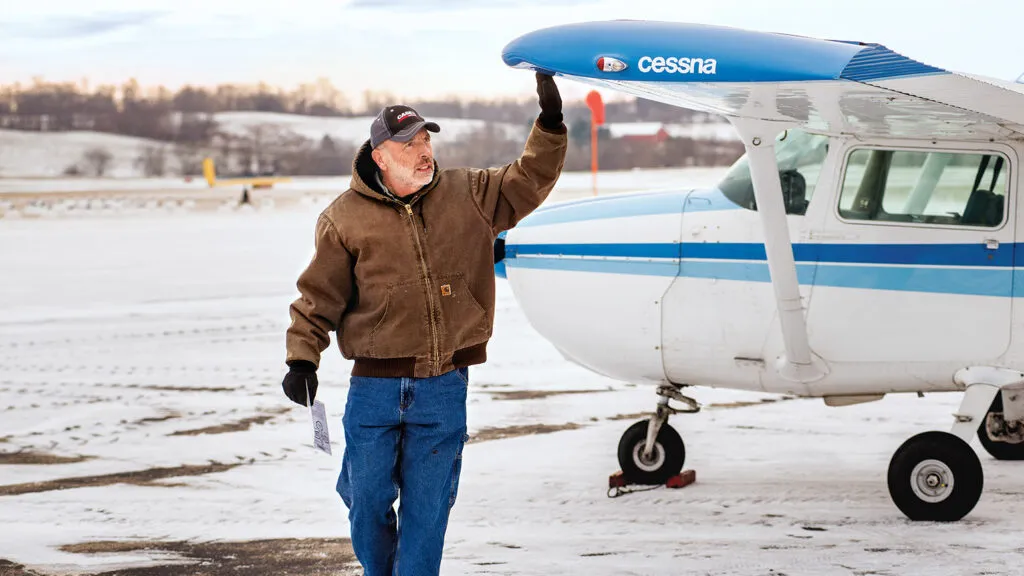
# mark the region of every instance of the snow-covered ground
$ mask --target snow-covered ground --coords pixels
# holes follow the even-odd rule
[[[155,212],[180,214],[192,212],[231,211],[238,206],[241,188],[236,186],[209,189],[204,182],[185,182],[166,179],[0,179],[0,221],[21,218],[87,217],[100,218],[111,216],[151,215]],[[598,193],[603,195],[650,189],[705,187],[714,186],[725,172],[721,167],[618,171],[602,171],[598,177]],[[274,207],[287,208],[300,204],[307,206],[321,205],[346,189],[350,182],[350,177],[320,178],[299,178],[275,185],[273,189],[252,191],[252,202],[261,209]],[[564,172],[551,197],[552,202],[593,195],[591,174],[586,172]]]
[[[349,365],[333,347],[324,354],[320,394],[332,421],[333,457],[313,450],[307,410],[289,403],[281,392],[285,330],[296,277],[311,255],[312,228],[320,204],[216,212],[117,214],[94,218],[0,220],[0,453],[5,460],[52,463],[0,464],[0,557],[41,574],[92,574],[134,566],[181,561],[160,548],[97,554],[61,552],[61,546],[109,540],[133,543],[308,538],[313,551],[329,549],[325,539],[348,536],[345,511],[334,490],[343,444],[341,424]],[[654,390],[594,375],[563,360],[526,322],[505,282],[499,279],[496,330],[486,365],[471,369],[470,432],[459,495],[448,534],[443,574],[847,575],[1020,574],[1024,571],[1024,463],[997,462],[980,451],[986,474],[983,500],[964,521],[946,525],[909,523],[888,499],[885,470],[895,448],[917,431],[948,428],[959,396],[897,397],[838,410],[809,399],[758,403],[763,396],[724,390],[693,389],[705,410],[671,420],[687,442],[687,467],[697,471],[697,483],[677,491],[664,488],[608,499],[607,476],[619,468],[614,453],[620,435],[639,413],[654,409]],[[335,546],[338,574],[356,574]],[[657,175],[642,178],[647,186],[661,186]],[[142,475],[104,476],[137,471]]]

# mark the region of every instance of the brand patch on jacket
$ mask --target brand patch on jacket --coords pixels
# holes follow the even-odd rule
[[[451,286],[450,284],[445,284],[441,286],[441,292],[442,296],[450,296],[452,295],[452,291]]]

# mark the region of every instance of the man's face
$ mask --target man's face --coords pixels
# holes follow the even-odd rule
[[[391,182],[390,187],[397,188],[394,192],[402,196],[410,194],[430,183],[433,177],[434,163],[429,132],[425,129],[421,129],[409,142],[384,141],[378,149],[380,153],[377,162],[387,180]]]

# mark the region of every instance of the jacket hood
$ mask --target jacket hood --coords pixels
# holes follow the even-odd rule
[[[372,149],[369,138],[361,146],[355,156],[353,163],[350,188],[363,195],[380,200],[387,200],[388,197],[377,182],[377,175],[379,170],[371,155]],[[414,199],[437,186],[439,179],[439,167],[435,158],[433,178],[430,183],[413,195]]]

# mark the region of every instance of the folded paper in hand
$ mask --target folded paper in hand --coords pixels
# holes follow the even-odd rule
[[[332,454],[331,450],[328,423],[326,413],[325,405],[317,399],[310,407],[310,410],[313,428],[313,439],[314,447],[328,454]],[[309,396],[307,387],[307,406]]]

